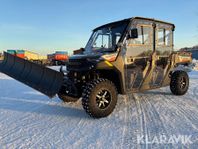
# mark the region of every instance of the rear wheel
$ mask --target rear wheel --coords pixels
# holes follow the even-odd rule
[[[171,76],[170,88],[171,92],[175,95],[183,95],[188,91],[189,85],[189,79],[188,74],[184,71],[175,71]]]
[[[76,98],[68,96],[62,94],[58,94],[58,96],[62,101],[67,102],[74,102],[78,101],[78,98]]]
[[[83,107],[87,113],[91,116],[95,118],[98,118],[105,117],[112,113],[116,105],[117,101],[117,91],[115,85],[110,81],[109,80],[100,78],[101,79],[97,79],[88,84],[87,85],[83,91],[82,102]]]

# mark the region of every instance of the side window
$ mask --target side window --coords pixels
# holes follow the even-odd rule
[[[147,25],[141,24],[143,25],[139,25],[137,26],[138,34],[138,38],[134,39],[131,39],[127,40],[127,49],[126,54],[127,56],[138,57],[146,57],[151,56],[152,52],[153,52],[152,49],[151,43],[152,43],[153,36],[152,34],[153,30],[152,25]]]
[[[170,30],[166,30],[165,35],[165,43],[167,46],[171,46],[171,31]]]
[[[139,26],[137,27],[138,31],[138,38],[134,39],[131,39],[130,44],[147,45],[150,44],[150,37],[149,36],[151,32],[151,27],[147,26]]]
[[[157,34],[158,39],[158,43],[156,44],[161,45],[165,45],[165,36],[164,32],[165,34],[165,29],[158,29]]]
[[[143,44],[147,44],[145,45],[150,44],[150,42],[151,38],[150,40],[151,28],[149,27],[143,27]]]
[[[160,46],[171,46],[171,31],[170,30],[162,29],[158,29],[157,32],[157,42],[158,40],[157,45]]]

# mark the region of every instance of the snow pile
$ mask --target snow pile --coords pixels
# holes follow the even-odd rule
[[[198,60],[193,59],[192,63],[193,67],[193,71],[194,70],[198,71]]]
[[[180,65],[174,70],[183,70],[187,72],[190,72],[194,70],[194,71],[198,71],[198,60],[194,59],[193,59],[191,64],[187,65],[189,66]]]
[[[60,67],[62,66],[47,66],[48,68],[58,71],[60,71]]]
[[[0,79],[9,79],[7,80],[11,79],[13,79],[5,74],[1,73],[0,74]]]

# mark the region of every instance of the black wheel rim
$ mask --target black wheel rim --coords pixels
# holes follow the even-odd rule
[[[98,108],[102,109],[106,109],[110,104],[112,99],[111,93],[107,90],[105,89],[101,89],[103,90],[100,90],[96,96],[96,100]]]
[[[186,81],[185,77],[181,77],[180,82],[180,88],[183,89],[186,87]]]

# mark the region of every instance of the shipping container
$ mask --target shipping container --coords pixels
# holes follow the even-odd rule
[[[43,56],[33,52],[25,50],[7,50],[7,52],[21,58],[34,62],[39,64],[43,64],[47,63],[47,56]]]
[[[23,50],[16,50],[16,53],[19,54],[24,54],[26,52]]]
[[[48,60],[51,65],[63,65],[67,62],[69,58],[68,53],[67,51],[56,51],[56,52],[52,54],[48,54],[47,57]]]
[[[63,61],[68,59],[68,56],[63,54],[55,54],[55,58],[53,59]]]
[[[17,53],[16,56],[20,58],[23,58],[24,60],[25,56],[24,53],[19,54],[21,53]]]
[[[16,50],[16,56],[24,59],[25,57],[25,51],[23,50]]]
[[[41,55],[39,55],[38,59],[41,60],[47,60],[47,56]]]
[[[29,51],[25,51],[25,59],[33,61],[36,60],[40,59],[39,58],[39,54]]]
[[[56,51],[55,54],[61,54],[68,55],[68,52],[66,51]]]

